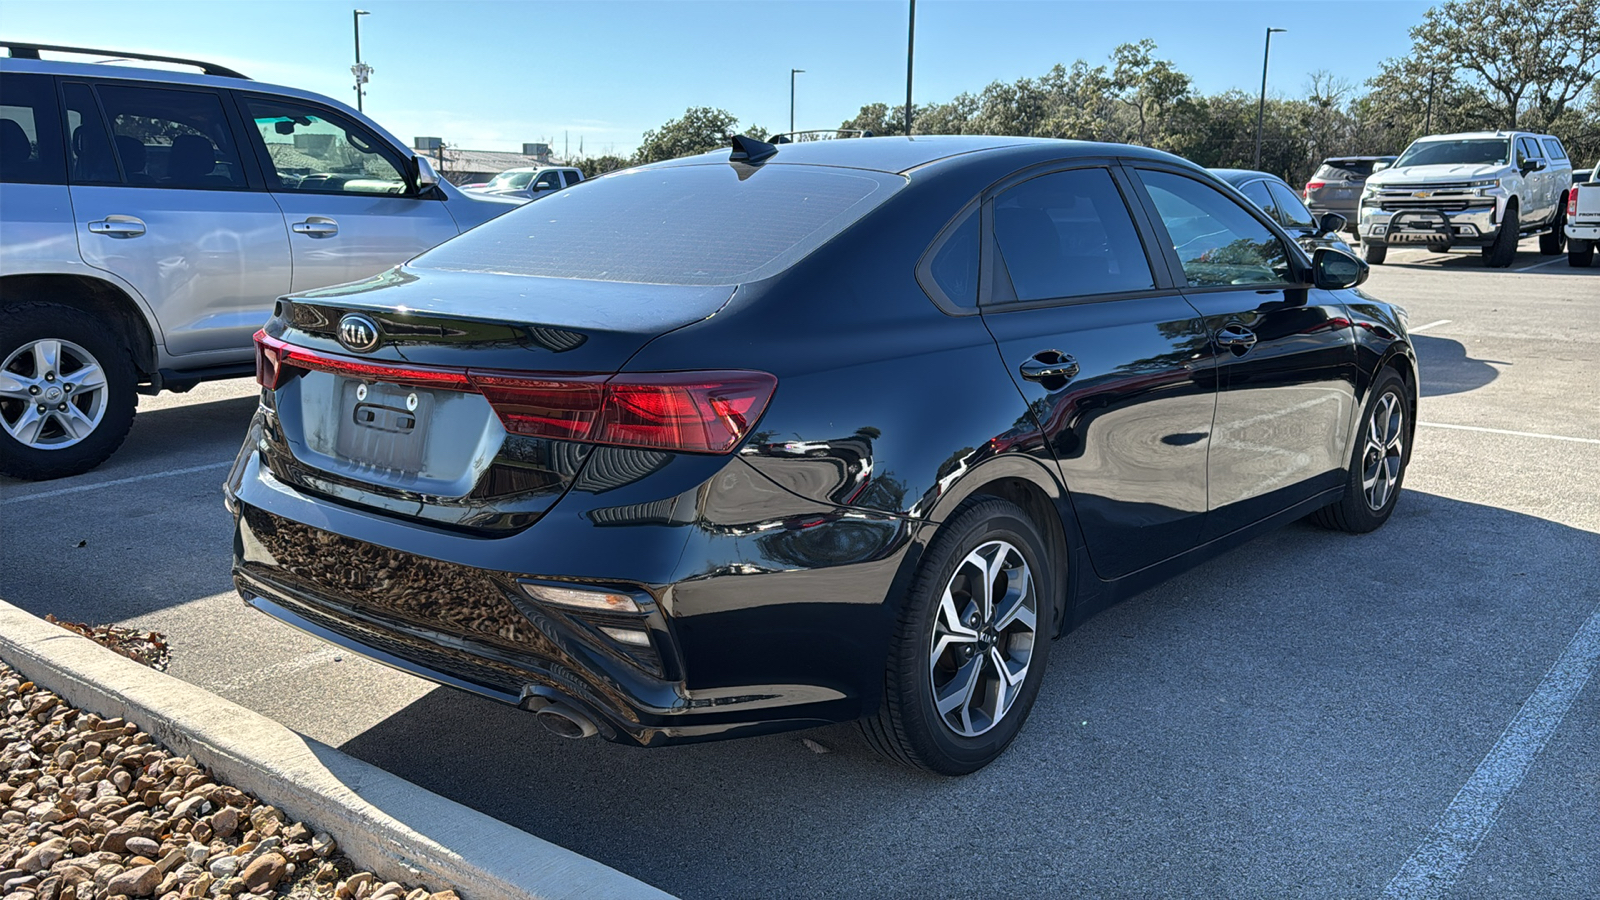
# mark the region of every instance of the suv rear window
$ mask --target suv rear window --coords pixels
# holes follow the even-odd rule
[[[623,282],[695,285],[729,285],[762,279],[785,269],[875,208],[906,183],[904,177],[869,171],[772,164],[753,170],[718,164],[638,169],[587,181],[495,219],[418,257],[414,264],[426,268]]]
[[[7,73],[0,77],[0,180],[6,183],[65,184],[66,174],[58,107],[54,84],[48,75]]]
[[[1341,160],[1324,162],[1317,170],[1313,176],[1313,180],[1363,180],[1372,174],[1375,162],[1370,160]]]

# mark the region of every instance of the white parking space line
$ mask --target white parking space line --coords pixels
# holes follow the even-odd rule
[[[1600,607],[1596,608],[1504,731],[1501,736],[1442,815],[1429,837],[1419,846],[1380,896],[1397,900],[1443,897],[1496,821],[1506,798],[1516,789],[1600,663]]]
[[[1442,319],[1409,329],[1410,333],[1419,333],[1442,325],[1449,324],[1452,320],[1446,319]]]
[[[1565,257],[1559,257],[1514,270],[1518,272],[1524,272],[1565,261]]]
[[[5,505],[55,497],[160,478],[171,477],[227,467],[233,465],[233,460],[219,462],[160,472],[150,473],[118,479],[45,491],[0,499],[0,505]]]
[[[1562,441],[1590,444],[1600,444],[1600,439],[1586,438],[1509,430],[1485,427],[1427,422],[1418,421],[1417,425],[1424,427],[1459,430]]]

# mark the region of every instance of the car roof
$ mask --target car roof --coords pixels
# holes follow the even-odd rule
[[[903,175],[922,166],[959,156],[1008,152],[1016,155],[1021,166],[1036,160],[1106,157],[1139,158],[1194,166],[1165,152],[1130,145],[1041,138],[968,135],[919,135],[913,137],[889,136],[802,142],[777,145],[778,152],[762,164],[767,165],[779,163],[865,169]],[[700,155],[653,163],[654,167],[729,163],[730,149],[723,148]]]
[[[141,66],[0,57],[0,71],[8,71],[89,78],[143,81],[157,84],[178,85],[237,90],[299,100],[331,107],[354,118],[400,147],[409,146],[368,117],[342,102],[324,95],[302,89],[256,81],[247,77],[234,77],[177,71]]]
[[[1234,169],[1213,168],[1209,170],[1220,179],[1236,186],[1255,180],[1267,180],[1287,184],[1281,177],[1262,171]]]

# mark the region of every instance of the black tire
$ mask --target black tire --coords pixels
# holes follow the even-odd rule
[[[1380,265],[1384,263],[1387,255],[1388,249],[1387,245],[1364,240],[1362,244],[1365,261],[1372,265]]]
[[[1561,206],[1552,225],[1552,230],[1548,233],[1541,235],[1539,239],[1539,251],[1541,255],[1554,256],[1561,254],[1565,247],[1566,240],[1564,232],[1565,220],[1565,198],[1563,197]]]
[[[1591,266],[1595,253],[1594,241],[1573,239],[1568,242],[1567,252],[1569,267],[1586,268]]]
[[[1502,220],[1500,230],[1493,244],[1483,249],[1482,253],[1485,266],[1492,268],[1507,268],[1513,263],[1520,237],[1519,230],[1518,210],[1515,203],[1510,203]]]
[[[1362,415],[1360,433],[1349,465],[1345,495],[1338,501],[1315,511],[1308,518],[1322,527],[1349,533],[1368,533],[1382,526],[1389,518],[1397,503],[1410,457],[1415,413],[1410,390],[1399,374],[1388,367],[1380,373]],[[1388,419],[1380,411],[1391,397],[1401,417],[1399,422],[1388,425],[1402,443],[1396,454],[1387,440],[1379,441],[1390,454],[1372,453],[1376,418]],[[1365,476],[1371,470],[1387,476],[1388,489],[1376,505],[1365,481]],[[1396,464],[1392,470],[1387,465],[1391,458]]]
[[[965,505],[942,527],[926,553],[901,608],[886,667],[884,700],[877,714],[859,723],[868,743],[886,757],[912,767],[947,775],[964,775],[988,765],[1006,749],[1024,724],[1042,682],[1054,625],[1053,575],[1044,539],[1036,526],[1018,506],[997,497],[982,497]],[[950,674],[944,686],[952,688],[964,680],[975,686],[998,686],[997,678],[982,674],[992,669],[989,646],[1008,667],[1021,647],[1020,619],[987,643],[950,643],[942,653],[935,655],[936,642],[953,637],[940,610],[947,585],[963,609],[951,609],[964,626],[973,624],[968,614],[980,616],[974,633],[988,635],[977,596],[956,586],[971,585],[967,574],[981,571],[966,560],[989,547],[1003,553],[1003,547],[1012,548],[1029,570],[1035,617],[1032,636],[1026,642],[1026,671],[1004,709],[988,690],[980,696],[999,711],[993,718],[969,707],[981,694],[975,689],[966,693],[972,700],[942,715],[935,704],[936,678]],[[988,725],[982,732],[964,736],[956,728]],[[973,679],[961,678],[970,665],[976,666]]]
[[[136,405],[135,386],[136,374],[130,353],[122,341],[93,316],[79,309],[41,302],[26,302],[7,306],[0,314],[0,367],[21,384],[37,380],[39,392],[26,400],[0,395],[0,474],[28,480],[46,480],[88,472],[107,459],[122,443],[131,427]],[[89,364],[98,365],[105,379],[100,387],[84,382],[75,395],[66,390],[74,374],[85,371]],[[49,346],[40,342],[57,342],[59,371],[39,372],[35,347]],[[70,412],[83,433],[74,437],[58,413]],[[45,421],[33,429],[29,423],[48,400],[57,401],[46,408]]]

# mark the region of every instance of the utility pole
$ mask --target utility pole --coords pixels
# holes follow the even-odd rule
[[[1254,168],[1259,170],[1261,166],[1264,114],[1265,91],[1266,91],[1271,36],[1275,33],[1285,33],[1287,29],[1267,27],[1266,32],[1266,41],[1263,60],[1263,72],[1260,97],[1258,108],[1258,119],[1254,159]]]
[[[1430,136],[1433,132],[1432,125],[1432,109],[1434,97],[1436,72],[1430,70],[1429,75],[1429,84],[1427,98],[1425,125],[1425,134]]]
[[[795,131],[796,127],[795,122],[795,93],[796,75],[806,72],[804,70],[793,68],[791,70],[791,95],[789,129],[791,136]]]
[[[353,11],[355,55],[355,64],[351,70],[355,78],[355,90],[357,94],[358,111],[364,111],[363,97],[364,93],[364,85],[369,81],[373,68],[361,63],[360,34],[360,20],[362,16],[369,15],[368,11],[358,9]]]
[[[905,132],[908,137],[912,134],[912,120],[913,112],[912,99],[915,15],[916,0],[910,0],[909,7],[906,101],[905,108]]]

